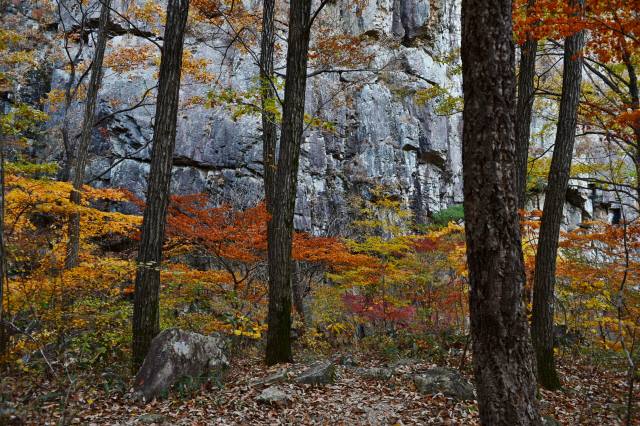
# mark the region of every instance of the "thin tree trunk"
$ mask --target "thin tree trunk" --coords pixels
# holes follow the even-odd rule
[[[631,108],[635,110],[640,109],[640,94],[638,84],[638,77],[630,56],[625,49],[623,58],[629,77],[629,93],[631,97]],[[633,127],[635,138],[635,145],[631,144],[634,149],[633,156],[633,160],[636,171],[636,195],[638,203],[640,204],[640,120],[638,120]]]
[[[5,229],[4,225],[5,221],[4,209],[5,205],[5,185],[4,162],[4,134],[1,121],[0,119],[0,370],[3,369],[7,353],[7,339],[4,321],[5,314],[4,309],[4,285],[6,274],[6,262]]]
[[[89,84],[87,92],[83,124],[81,138],[77,150],[77,158],[73,181],[73,189],[70,196],[70,201],[75,204],[81,204],[84,179],[89,145],[93,129],[95,110],[105,49],[108,36],[108,28],[111,0],[102,0],[102,3],[97,40]],[[69,240],[65,262],[65,269],[77,267],[80,242],[80,214],[72,213],[69,218],[68,233]]]
[[[183,45],[189,7],[189,0],[168,0],[166,26],[159,75],[158,93],[147,199],[143,219],[134,294],[132,370],[135,374],[142,364],[152,340],[159,332],[159,304],[160,270],[162,259],[162,251],[169,200],[173,157],[177,127],[177,120],[182,63]]]
[[[580,53],[584,46],[584,31],[579,31],[565,40],[563,84],[554,150],[550,170],[540,229],[535,267],[532,314],[532,340],[536,353],[539,384],[550,390],[561,389],[561,384],[555,367],[553,337],[554,313],[554,303],[556,263],[560,226],[563,215],[563,209],[566,198],[577,123],[582,76],[582,61]]]
[[[65,85],[65,103],[62,127],[62,134],[65,153],[62,166],[58,175],[59,180],[66,182],[70,180],[71,172],[73,164],[75,147],[70,135],[70,114],[75,91],[76,91],[86,75],[86,71],[76,80],[76,65],[81,58],[82,53],[84,49],[85,27],[86,13],[81,3],[79,6],[81,14],[80,20],[81,24],[79,39],[80,45],[73,56],[71,55],[70,38],[70,30],[64,25],[65,20],[63,17],[63,3],[59,0],[57,6],[58,18],[62,25],[62,31],[64,38],[64,47],[69,63],[70,70],[69,75],[69,79]]]
[[[291,258],[293,234],[293,221],[295,206],[300,149],[303,131],[308,52],[310,35],[311,0],[297,0],[290,3],[290,12],[285,93],[283,112],[282,132],[273,193],[273,207],[270,212],[272,216],[267,226],[268,254],[269,293],[268,324],[265,363],[269,365],[292,361],[291,342],[291,309],[292,305],[291,284]]]
[[[518,79],[518,94],[516,110],[516,128],[515,132],[517,161],[516,170],[517,194],[517,201],[518,209],[524,209],[526,200],[526,184],[528,155],[530,139],[530,132],[535,90],[535,63],[538,43],[537,39],[533,38],[531,32],[528,32],[526,41],[521,47],[521,57],[519,74]],[[535,0],[529,0],[527,8],[532,9],[535,5]]]
[[[277,132],[276,119],[275,114],[268,109],[275,106],[276,98],[272,80],[274,73],[275,23],[275,0],[264,0],[263,9],[262,31],[260,65],[260,73],[262,88],[262,100],[263,158],[263,175],[265,190],[266,206],[267,212],[271,213],[274,206],[274,186],[277,160],[276,156],[277,138]]]
[[[516,195],[515,109],[516,103],[515,49],[512,37],[512,0],[462,0],[462,40],[463,88],[465,104],[463,114],[463,144],[462,148],[464,204],[470,291],[469,300],[475,383],[477,388],[480,418],[483,425],[499,426],[542,425],[536,393],[535,368],[523,297],[524,293],[525,273]]]
[[[295,308],[298,313],[303,324],[305,323],[305,319],[303,297],[303,282],[299,265],[299,261],[293,260],[292,263],[292,276],[293,298],[293,303]]]

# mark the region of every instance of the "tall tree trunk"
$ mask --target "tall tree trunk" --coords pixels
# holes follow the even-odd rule
[[[481,424],[495,426],[542,425],[536,393],[535,368],[523,297],[524,293],[525,273],[516,196],[515,108],[516,104],[515,51],[512,36],[512,0],[462,0],[462,51],[464,107],[463,118],[463,144],[462,148],[464,204],[470,291],[469,296],[474,373],[478,396]]]
[[[584,32],[580,31],[565,39],[563,84],[554,150],[550,170],[540,229],[535,266],[532,315],[532,339],[536,353],[539,384],[550,390],[556,390],[562,388],[555,366],[553,340],[554,310],[554,302],[556,263],[560,227],[568,185],[577,122],[582,76],[582,61],[580,53],[584,46]]]
[[[291,258],[293,234],[293,222],[295,206],[300,149],[303,131],[308,54],[310,31],[311,0],[295,0],[290,3],[290,12],[287,59],[282,129],[273,194],[273,205],[270,212],[272,216],[267,226],[269,291],[268,325],[265,363],[269,365],[292,361],[291,344],[291,309],[292,305],[291,284]]]
[[[518,209],[524,209],[526,198],[526,181],[531,122],[535,90],[535,63],[538,43],[537,39],[533,38],[531,32],[528,32],[526,41],[521,47],[521,54],[520,69],[518,79],[518,94],[516,110],[516,128],[515,132],[517,161],[516,168],[517,200]],[[529,0],[527,7],[530,11],[535,5],[535,0]]]
[[[162,259],[162,251],[170,191],[170,184],[177,126],[177,119],[182,65],[183,45],[189,7],[189,0],[168,0],[165,33],[159,75],[158,92],[147,199],[143,219],[134,294],[132,368],[135,374],[142,364],[152,340],[159,332],[159,304],[160,270]]]
[[[276,116],[269,108],[274,106],[276,96],[272,81],[274,73],[275,21],[275,0],[264,0],[263,5],[262,34],[261,42],[260,73],[262,88],[262,106],[263,170],[263,176],[265,189],[266,209],[271,215],[274,204],[274,186],[277,160],[276,156],[277,138]]]
[[[3,111],[0,111],[0,370],[4,369],[4,363],[7,353],[7,339],[4,321],[5,316],[4,303],[4,288],[6,276],[6,261],[5,230],[4,223],[5,217],[4,213],[5,201],[5,185],[4,162],[4,135],[1,118]]]
[[[70,201],[75,204],[81,204],[82,197],[81,193],[83,185],[89,145],[94,125],[95,107],[98,93],[104,55],[108,35],[107,31],[108,27],[111,0],[102,0],[102,3],[97,40],[89,84],[87,92],[82,132],[76,155],[77,159],[73,181],[73,189],[70,196]],[[80,240],[80,214],[72,213],[69,220],[68,234],[69,240],[65,262],[65,268],[70,269],[78,266],[78,259]]]

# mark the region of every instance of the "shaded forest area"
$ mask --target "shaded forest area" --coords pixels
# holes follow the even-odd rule
[[[348,424],[623,425],[640,424],[640,398],[637,380],[640,313],[640,101],[637,72],[640,62],[640,1],[463,0],[461,49],[437,52],[434,62],[447,68],[450,86],[426,80],[429,88],[400,94],[444,117],[462,116],[463,203],[422,215],[390,183],[371,185],[350,196],[337,234],[326,235],[294,229],[301,148],[309,128],[343,139],[347,131],[323,115],[306,112],[307,80],[324,73],[384,76],[395,64],[378,65],[374,61],[379,45],[419,47],[408,31],[403,39],[383,40],[373,34],[346,34],[334,29],[335,15],[360,17],[372,2],[274,1],[169,0],[166,4],[133,2],[123,9],[109,0],[87,2],[0,2],[2,26],[0,30],[0,425],[251,424]],[[223,109],[235,120],[248,116],[259,118],[262,149],[262,191],[257,200],[242,193],[170,194],[178,120],[192,105]],[[133,69],[154,69],[154,81],[127,103],[107,98],[113,116],[144,108],[153,109],[153,137],[138,149],[151,151],[144,198],[124,188],[106,188],[86,172],[94,159],[89,146],[106,134],[96,107],[105,75],[129,80]],[[222,50],[249,57],[258,71],[245,91],[231,90],[213,71],[212,62],[195,56],[184,41],[207,33],[225,40]],[[44,77],[46,60],[64,64],[64,84],[36,100],[27,89]],[[364,86],[364,78],[341,78],[329,104],[338,109]],[[578,197],[591,207],[571,226],[567,203]],[[113,36],[127,31],[145,39],[147,44],[110,44]],[[185,100],[184,87],[201,88]]]

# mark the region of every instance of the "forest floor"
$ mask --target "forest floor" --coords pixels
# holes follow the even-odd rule
[[[401,377],[403,373],[419,372],[436,365],[429,362],[398,367],[393,378],[386,382],[365,379],[354,374],[353,370],[341,367],[335,384],[315,386],[292,383],[275,384],[291,398],[287,405],[267,405],[257,401],[258,394],[271,385],[252,385],[256,380],[283,370],[288,366],[265,367],[258,356],[243,356],[232,359],[230,371],[221,384],[209,383],[196,390],[171,393],[167,398],[144,405],[132,403],[121,390],[110,394],[99,376],[94,380],[59,388],[54,380],[3,377],[2,384],[6,425],[139,425],[143,414],[161,414],[167,419],[162,426],[188,425],[479,425],[477,401],[457,402],[440,394],[424,395],[418,393],[412,381]],[[564,425],[623,425],[628,389],[625,375],[610,374],[601,364],[576,356],[559,358],[558,365],[565,389],[555,392],[541,391],[541,406],[544,414],[552,415]],[[371,355],[354,354],[361,368],[385,367],[386,362]],[[639,403],[634,403],[632,424],[640,424]],[[441,359],[439,365],[456,367],[459,359]],[[471,379],[468,366],[464,377]],[[634,395],[635,401],[640,401],[640,395]]]

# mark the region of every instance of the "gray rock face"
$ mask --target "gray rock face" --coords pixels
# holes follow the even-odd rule
[[[365,53],[375,58],[372,68],[380,71],[327,73],[308,79],[306,112],[336,124],[336,134],[312,128],[305,132],[301,153],[295,224],[298,229],[319,234],[341,235],[349,215],[350,200],[379,185],[388,185],[399,198],[409,202],[419,219],[462,201],[461,180],[460,114],[444,118],[433,111],[439,99],[429,100],[423,108],[415,99],[415,92],[438,84],[449,89],[453,96],[460,96],[460,77],[450,73],[455,64],[444,64],[435,60],[441,55],[456,50],[460,44],[459,3],[455,0],[373,0],[358,14],[349,12],[349,0],[339,0],[328,4],[322,14],[332,28],[346,35],[369,37],[375,41]],[[234,119],[225,104],[207,109],[200,103],[184,107],[179,115],[172,186],[173,194],[207,193],[237,198],[240,193],[249,204],[262,198],[262,158],[260,117],[247,115]],[[97,186],[125,187],[144,200],[149,167],[153,128],[154,106],[150,105],[105,119],[93,135],[87,181],[103,175],[92,183]],[[227,52],[214,48],[225,43],[210,27],[190,29],[185,48],[197,59],[209,61],[208,70],[217,76],[224,89],[245,90],[254,87],[258,69],[251,56],[232,49]],[[152,58],[144,65],[120,75],[105,69],[97,112],[97,118],[105,117],[119,108],[136,102],[148,87],[154,87],[156,70]],[[113,30],[107,54],[126,48],[157,48],[126,23],[113,16]],[[186,76],[181,92],[182,100],[205,95],[211,87]],[[51,77],[51,89],[62,89],[67,78],[63,63],[55,64]],[[54,119],[48,124],[51,130],[60,127],[62,113],[48,110]],[[121,14],[130,2],[117,2],[114,6]],[[259,4],[254,0],[242,2],[247,8]],[[149,36],[153,29],[144,27],[142,33]],[[81,99],[74,108],[80,112],[83,106]],[[84,55],[88,58],[93,54],[90,47]],[[355,86],[344,89],[344,85],[356,82]],[[134,0],[139,6],[145,2]]]
[[[463,379],[459,371],[452,369],[440,367],[434,367],[419,375],[414,376],[414,383],[420,393],[427,394],[433,394],[441,392],[447,397],[463,400],[474,399],[473,390],[473,386]]]
[[[269,404],[274,403],[279,404],[277,405],[283,406],[287,404],[289,400],[287,394],[283,391],[275,387],[270,387],[262,391],[262,393],[258,396],[257,400],[260,402]]]
[[[333,363],[329,362],[327,363],[314,364],[307,370],[301,373],[294,378],[293,381],[298,383],[320,385],[332,383],[335,381],[336,373],[336,367]]]
[[[177,378],[188,376],[196,380],[200,378],[222,377],[228,368],[228,362],[222,351],[224,345],[221,339],[215,337],[186,332],[177,328],[171,328],[163,331],[153,340],[146,358],[134,381],[132,399],[148,403],[162,391],[167,391]]]

